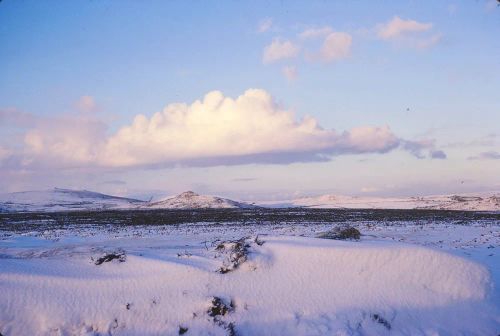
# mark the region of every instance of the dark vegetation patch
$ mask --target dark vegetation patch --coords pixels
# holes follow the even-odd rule
[[[223,320],[222,317],[227,315],[235,310],[235,305],[232,300],[228,303],[222,299],[218,297],[213,297],[211,302],[211,306],[207,312],[209,316],[213,318],[213,322],[226,331],[228,336],[237,336],[235,326],[233,322],[228,322]]]
[[[184,253],[177,253],[177,257],[181,258],[186,257],[188,258],[192,256],[193,255],[189,252],[187,251],[182,252]]]
[[[219,243],[216,247],[216,251],[223,253],[228,253],[229,255],[228,259],[224,263],[224,264],[219,270],[220,273],[223,274],[236,270],[242,264],[247,260],[249,252],[250,245],[245,237],[235,241],[228,241]]]
[[[208,311],[207,310],[208,315],[215,318],[219,316],[224,316],[229,313],[233,311],[234,311],[235,306],[232,300],[229,304],[222,299],[218,297],[213,297],[211,303],[211,305]]]
[[[349,226],[345,226],[347,227],[336,227],[328,231],[321,233],[317,235],[317,238],[329,239],[342,240],[359,240],[361,235],[361,233],[356,228]]]
[[[178,335],[185,335],[183,334],[187,333],[188,329],[187,327],[179,326]]]
[[[254,240],[254,243],[258,245],[258,246],[262,246],[265,242],[265,241],[259,239],[259,236],[257,235]]]
[[[477,201],[479,201],[483,200],[483,198],[475,196],[464,196],[454,195],[450,197],[450,199],[459,202]]]
[[[222,325],[220,326],[222,327],[226,330],[227,334],[227,336],[237,336],[236,330],[233,322],[228,322],[230,323],[225,323]]]
[[[326,223],[342,225],[346,223],[368,222],[390,224],[396,222],[416,221],[424,224],[433,223],[437,224],[441,223],[462,225],[466,225],[471,221],[481,221],[485,223],[497,223],[500,219],[500,213],[490,212],[457,211],[445,210],[425,210],[417,209],[413,210],[373,209],[360,210],[356,209],[312,209],[302,208],[268,209],[200,209],[192,210],[180,209],[176,210],[166,209],[144,210],[110,210],[88,211],[5,213],[0,213],[0,231],[23,233],[44,230],[57,230],[79,228],[92,228],[111,231],[128,226],[151,226],[202,223],[208,226],[230,225],[233,223],[239,225],[275,225],[279,224],[298,225],[305,223],[318,224]]]
[[[114,260],[118,260],[120,262],[125,262],[126,260],[126,256],[125,252],[121,251],[117,252],[114,252],[105,254],[104,256],[100,257],[96,260],[94,261],[95,265],[100,265],[106,262],[110,262]]]
[[[391,330],[391,324],[384,318],[378,314],[372,314],[371,316],[373,321],[378,323],[385,327],[387,330]]]

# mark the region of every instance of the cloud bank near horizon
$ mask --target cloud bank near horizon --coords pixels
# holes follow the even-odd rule
[[[333,129],[326,129],[320,126],[315,118],[307,116],[300,120],[296,119],[293,113],[276,103],[269,93],[260,89],[249,89],[236,98],[226,97],[219,91],[213,91],[191,104],[177,103],[170,104],[150,117],[140,114],[135,117],[131,124],[124,126],[112,135],[106,134],[106,125],[92,114],[80,113],[74,115],[47,119],[36,118],[32,126],[25,131],[21,148],[0,147],[0,161],[9,166],[34,167],[38,165],[53,167],[125,167],[210,166],[255,163],[281,163],[329,161],[333,156],[369,153],[387,153],[399,147],[418,158],[437,158],[433,141],[408,141],[396,136],[388,126],[361,126],[339,132]],[[443,151],[438,158],[446,158]],[[11,111],[11,119],[16,118]]]

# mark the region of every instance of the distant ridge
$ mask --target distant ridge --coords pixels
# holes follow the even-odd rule
[[[363,197],[336,195],[324,195],[313,197],[307,197],[278,202],[268,202],[264,204],[271,207],[294,207],[317,208],[369,209],[421,209],[444,210],[479,211],[500,211],[500,192],[485,193],[452,195],[443,195],[416,197]]]
[[[418,197],[362,197],[335,195],[325,195],[313,197],[307,197],[276,202],[263,202],[256,205],[215,196],[201,195],[191,191],[184,192],[176,196],[156,201],[144,201],[136,199],[116,196],[85,190],[76,190],[56,188],[45,191],[30,191],[0,194],[0,212],[39,212],[62,211],[86,211],[133,209],[249,209],[262,207],[281,208],[297,207],[310,208],[370,209],[421,209],[444,210],[477,211],[500,211],[500,192],[428,196]]]
[[[227,208],[254,208],[254,205],[214,196],[199,195],[191,191],[184,192],[174,197],[152,202],[145,201],[129,198],[109,195],[86,190],[76,190],[57,188],[51,190],[41,191],[32,191],[18,192],[0,195],[0,212],[39,212],[62,211],[108,210],[117,209],[193,209],[212,208],[216,209]]]
[[[96,192],[85,190],[76,190],[57,188],[50,190],[17,192],[8,194],[0,195],[0,211],[7,212],[22,212],[45,211],[91,210],[122,209],[126,209],[136,207],[145,202],[135,199],[108,195]]]

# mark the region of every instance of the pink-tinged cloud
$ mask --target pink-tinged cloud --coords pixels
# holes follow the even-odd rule
[[[0,109],[0,129],[2,126],[17,127],[26,127],[34,125],[38,118],[33,115],[29,113],[24,112],[14,108],[7,108],[3,109]]]
[[[324,28],[308,29],[299,34],[299,38],[303,40],[317,39],[321,38],[322,43],[318,51],[310,51],[306,50],[305,57],[307,61],[317,62],[318,61],[326,63],[339,60],[344,59],[350,56],[353,39],[351,35],[345,32],[334,32],[331,27],[322,27]]]
[[[269,160],[274,154],[284,160],[284,155],[291,158],[295,154],[312,156],[321,155],[372,152],[385,152],[398,146],[398,138],[386,127],[362,127],[341,133],[321,128],[313,117],[307,117],[302,120],[296,120],[292,113],[277,105],[269,94],[263,90],[251,89],[235,99],[224,96],[221,92],[215,91],[208,93],[203,100],[194,102],[190,105],[182,104],[172,104],[149,118],[141,115],[136,117],[131,125],[123,128],[108,140],[103,158],[105,165],[122,166],[196,160],[212,158],[259,157],[263,160]]]
[[[301,32],[298,36],[300,39],[313,39],[321,37],[325,37],[333,32],[332,28],[328,26],[324,26],[326,27],[316,28],[310,28],[305,30]]]
[[[276,37],[271,44],[265,47],[263,54],[262,60],[264,64],[272,63],[283,59],[292,58],[296,57],[300,51],[300,47],[292,42],[287,40],[282,40]]]
[[[1,166],[2,162],[11,156],[12,152],[8,149],[0,145],[0,164]]]
[[[272,18],[265,18],[264,20],[260,21],[258,25],[257,30],[258,33],[262,33],[266,32],[272,28],[273,22]]]
[[[38,120],[35,128],[29,129],[24,136],[24,147],[22,155],[22,165],[29,165],[39,163],[47,165],[52,165],[68,167],[76,167],[92,165],[98,163],[100,152],[105,142],[107,125],[102,121],[79,114]]]
[[[81,96],[75,104],[76,107],[79,111],[84,112],[91,112],[96,110],[97,109],[97,105],[93,97],[92,96],[84,95],[85,96]]]
[[[298,77],[298,72],[296,67],[294,66],[286,66],[282,68],[282,72],[285,77],[288,81],[293,81],[297,79]]]
[[[382,40],[389,41],[400,45],[417,49],[428,49],[438,44],[442,39],[443,35],[440,33],[433,30],[433,23],[423,23],[409,19],[406,20],[396,16],[388,22],[377,25],[375,29],[377,37]]]
[[[340,59],[347,58],[350,54],[352,43],[352,38],[350,34],[342,32],[335,32],[326,36],[326,37],[321,48],[319,56],[322,61],[329,62]]]
[[[331,129],[322,128],[314,118],[309,116],[298,121],[290,111],[275,103],[270,94],[263,90],[251,89],[236,98],[227,97],[217,90],[190,104],[178,103],[168,105],[161,111],[151,116],[137,115],[131,124],[123,127],[111,135],[106,135],[106,125],[85,113],[39,121],[36,126],[27,130],[24,137],[24,149],[8,155],[16,157],[20,165],[34,167],[40,165],[60,167],[121,167],[186,165],[191,166],[209,166],[254,163],[280,163],[326,161],[338,155],[369,153],[385,153],[400,147],[420,158],[435,148],[433,143],[421,143],[405,141],[394,134],[388,126],[362,126],[341,132]]]
[[[408,34],[428,31],[433,28],[433,23],[421,23],[414,20],[404,20],[397,16],[396,16],[391,20],[384,24],[379,25],[377,32],[377,36],[382,39],[388,40],[398,38]]]

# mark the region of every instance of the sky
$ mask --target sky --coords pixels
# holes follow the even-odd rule
[[[338,194],[362,196],[411,196],[500,190],[500,9],[496,0],[430,1],[111,1],[4,0],[0,2],[0,191],[5,192],[59,188],[86,189],[117,195],[144,198],[159,195],[171,195],[188,190],[246,200],[274,200],[321,194]]]

